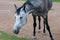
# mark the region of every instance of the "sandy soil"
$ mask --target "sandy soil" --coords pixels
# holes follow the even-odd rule
[[[7,33],[15,35],[12,31],[13,25],[15,20],[14,19],[14,15],[15,9],[13,5],[14,3],[17,4],[18,8],[19,7],[25,2],[14,2],[10,1],[12,2],[0,2],[0,30],[3,31],[7,32]],[[50,27],[51,29],[51,31],[55,40],[60,40],[60,3],[55,3],[54,1],[53,6],[51,11],[50,9],[48,16],[49,14],[49,19],[48,17]],[[15,36],[22,37],[32,38],[33,30],[33,24],[32,26],[33,22],[32,16],[31,13],[28,17],[28,19],[27,24],[23,27],[22,28],[20,31],[21,32],[17,35]],[[42,32],[38,33],[38,24],[37,26],[36,34],[37,40],[49,40],[47,39],[51,40],[50,39],[48,32],[46,30],[46,35],[43,35],[43,31],[42,33],[43,29],[43,22],[41,22],[41,31]],[[36,22],[38,23],[38,21]],[[42,20],[43,20],[43,19],[42,18]]]

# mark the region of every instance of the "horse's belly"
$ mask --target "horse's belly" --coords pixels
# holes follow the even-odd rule
[[[37,16],[42,16],[46,14],[41,12],[37,13],[39,12],[35,12],[31,14]]]

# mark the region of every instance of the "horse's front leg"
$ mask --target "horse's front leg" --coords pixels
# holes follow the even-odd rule
[[[38,18],[38,25],[39,23],[38,28],[38,32],[42,31],[40,30],[41,28],[41,24],[40,26],[41,21],[41,17],[39,15]]]
[[[33,29],[34,27],[33,32],[33,37],[35,40],[36,36],[35,38],[36,32],[36,24],[37,26],[36,21],[36,16],[33,16],[33,22],[34,20],[33,25]]]

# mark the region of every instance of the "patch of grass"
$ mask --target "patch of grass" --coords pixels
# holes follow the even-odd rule
[[[18,38],[17,36],[5,33],[5,32],[0,31],[0,40],[30,40],[32,39],[24,38]]]
[[[53,0],[53,2],[60,2],[60,0]]]

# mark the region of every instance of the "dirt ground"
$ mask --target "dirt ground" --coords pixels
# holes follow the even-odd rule
[[[12,2],[0,2],[0,30],[3,31],[7,32],[7,33],[15,35],[12,31],[12,30],[14,23],[15,19],[14,21],[14,15],[15,9],[13,4],[15,3],[15,5],[16,3],[19,8],[24,2],[20,1],[22,2],[14,2],[10,1]],[[58,3],[54,2],[53,5],[52,9],[50,10],[48,15],[49,17],[48,16],[49,23],[51,30],[52,33],[55,40],[60,40],[60,3]],[[32,38],[33,30],[33,21],[31,13],[29,16],[28,14],[28,17],[27,24],[23,27],[22,28],[20,31],[21,32],[17,35],[15,36],[22,37]],[[46,31],[46,35],[43,35],[43,31],[42,33],[43,29],[43,21],[42,23],[43,19],[42,18],[41,25],[41,31],[42,32],[38,33],[38,19],[37,21],[37,25],[36,36],[37,40],[49,40],[47,39],[51,40],[50,39],[47,29]]]

